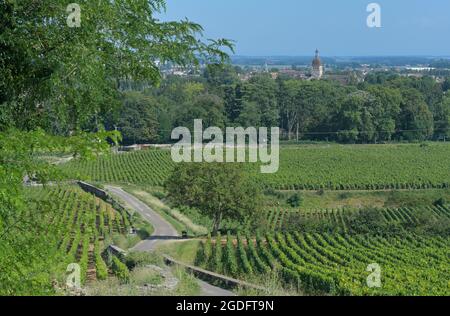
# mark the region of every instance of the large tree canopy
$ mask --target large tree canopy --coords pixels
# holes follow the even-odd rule
[[[123,144],[129,144],[144,143],[150,141],[154,142],[159,140],[157,131],[159,124],[157,120],[158,116],[158,111],[156,102],[153,97],[143,95],[135,92],[129,92],[124,94],[124,98],[123,105],[119,114],[119,118],[116,127],[121,132],[123,139]]]
[[[96,121],[101,112],[110,111],[113,106],[117,104],[117,86],[122,79],[158,83],[160,78],[158,63],[173,62],[181,65],[198,64],[200,59],[217,62],[226,59],[226,54],[220,49],[224,46],[231,47],[230,42],[221,39],[205,43],[199,40],[203,27],[187,20],[176,22],[161,22],[154,16],[165,9],[165,0],[130,0],[96,1],[83,0],[77,1],[81,11],[79,27],[69,27],[68,22],[67,1],[17,1],[7,0],[0,2],[0,102],[1,106],[0,128],[5,129],[9,124],[19,128],[32,129],[39,125],[52,132],[67,133]]]
[[[209,216],[213,221],[213,233],[217,234],[223,219],[232,219],[253,221],[257,220],[258,214],[259,189],[248,177],[244,172],[243,166],[238,164],[216,163],[186,163],[178,165],[166,183],[166,188],[169,194],[170,199],[177,205],[185,205],[197,208],[206,216]]]

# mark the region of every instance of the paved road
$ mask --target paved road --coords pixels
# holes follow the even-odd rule
[[[151,237],[138,243],[132,250],[139,251],[153,251],[163,242],[169,240],[177,240],[180,236],[176,230],[156,212],[147,205],[132,195],[117,187],[109,186],[104,186],[107,190],[118,197],[143,216],[147,221],[151,223],[154,228],[154,231]]]
[[[197,281],[202,291],[202,295],[200,296],[236,296],[236,294],[230,291],[214,286],[199,279],[197,279]]]
[[[149,222],[153,225],[154,231],[152,235],[149,239],[142,241],[135,246],[132,250],[146,252],[155,250],[162,242],[170,240],[178,240],[180,236],[170,223],[169,223],[162,217],[148,206],[132,195],[126,192],[120,188],[106,185],[105,187],[107,191],[118,197],[138,212]],[[233,292],[211,285],[199,279],[198,282],[202,291],[202,296],[236,296]]]

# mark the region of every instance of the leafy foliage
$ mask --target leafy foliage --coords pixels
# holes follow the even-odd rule
[[[302,200],[302,199],[299,193],[296,193],[292,195],[287,199],[287,203],[292,207],[296,208],[300,207]]]
[[[120,82],[124,80],[145,81],[156,85],[160,80],[159,63],[171,62],[182,65],[198,64],[200,59],[209,62],[220,62],[225,60],[228,56],[220,49],[224,47],[232,48],[230,41],[221,39],[204,42],[199,39],[203,30],[201,26],[188,20],[165,22],[160,21],[154,16],[166,9],[164,0],[149,0],[91,1],[83,0],[77,1],[81,9],[81,27],[68,27],[67,1],[58,0],[51,3],[47,2],[21,3],[14,1],[3,1],[0,5],[1,18],[0,31],[1,36],[0,47],[0,104],[3,103],[0,127],[10,125],[24,129],[33,129],[37,126],[45,127],[49,131],[66,134],[83,126],[96,128],[100,121],[118,105]]]
[[[167,181],[165,185],[168,192],[168,197],[177,205],[185,205],[199,209],[205,215],[213,219],[213,234],[217,233],[223,219],[231,219],[244,220],[249,217],[254,217],[258,208],[257,204],[259,192],[258,188],[245,175],[242,167],[236,164],[216,163],[187,163],[178,165]]]
[[[445,188],[449,186],[450,168],[448,157],[450,153],[450,146],[443,144],[430,144],[426,148],[415,144],[404,144],[400,145],[340,146],[336,145],[318,146],[280,147],[280,170],[275,174],[267,174],[261,175],[258,164],[248,164],[243,167],[251,179],[265,188],[288,190],[319,190],[323,189],[338,190],[360,189],[364,190]],[[95,161],[72,161],[62,168],[75,178],[80,177],[91,180],[115,183],[130,183],[155,186],[160,186],[169,178],[175,167],[168,150],[150,150],[126,154],[101,156]]]
[[[126,283],[130,280],[130,274],[128,269],[127,266],[116,257],[114,256],[112,259],[112,270],[113,272],[121,282]]]
[[[446,250],[449,246],[449,238],[444,238],[404,233],[398,235],[386,236],[374,234],[366,235],[356,235],[332,233],[289,233],[267,234],[265,239],[257,236],[257,247],[250,243],[244,248],[253,262],[252,268],[263,281],[267,276],[267,270],[277,271],[286,285],[295,287],[303,293],[316,294],[347,295],[449,295],[449,290],[447,277],[448,269],[446,265],[441,263],[448,261]],[[378,288],[371,288],[367,286],[367,278],[370,274],[366,270],[369,264],[377,262],[381,267],[381,276],[382,286]],[[238,274],[244,277],[248,277],[246,265],[239,265]]]
[[[0,245],[0,293],[7,295],[50,295],[54,293],[52,286],[53,281],[65,283],[65,273],[68,263],[79,263],[81,268],[81,279],[83,283],[88,279],[88,269],[94,270],[98,279],[104,279],[109,274],[101,255],[103,245],[101,241],[115,234],[124,234],[128,231],[129,223],[126,219],[126,214],[122,214],[112,209],[110,205],[82,191],[76,187],[68,186],[52,187],[46,188],[31,188],[25,189],[27,198],[24,202],[26,207],[22,210],[10,215],[9,219],[17,218],[16,226],[6,226],[7,230],[2,231],[2,241]],[[90,252],[92,245],[95,252]]]

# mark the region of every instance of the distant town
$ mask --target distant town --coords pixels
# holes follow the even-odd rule
[[[395,74],[406,77],[413,77],[420,78],[426,76],[432,77],[439,83],[443,82],[450,74],[450,57],[414,56],[334,57],[321,57],[320,52],[317,48],[315,53],[310,56],[301,56],[297,57],[283,56],[252,57],[248,56],[231,56],[231,62],[235,67],[242,81],[247,81],[256,75],[263,73],[269,73],[274,80],[280,77],[304,80],[335,80],[345,84],[350,84],[364,81],[367,74],[371,72],[383,72]],[[206,65],[202,64],[198,67],[183,67],[170,64],[160,65],[161,73],[165,76],[179,76],[184,77],[201,75]]]

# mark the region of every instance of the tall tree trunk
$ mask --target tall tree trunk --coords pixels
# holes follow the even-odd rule
[[[296,139],[298,143],[299,140],[299,124],[297,121],[296,130]]]
[[[221,221],[222,221],[222,213],[220,210],[219,212],[215,214],[213,222],[213,236],[217,236],[217,234],[219,230]]]
[[[288,133],[288,139],[290,142],[291,138],[291,125],[289,111],[286,111],[286,122]]]

